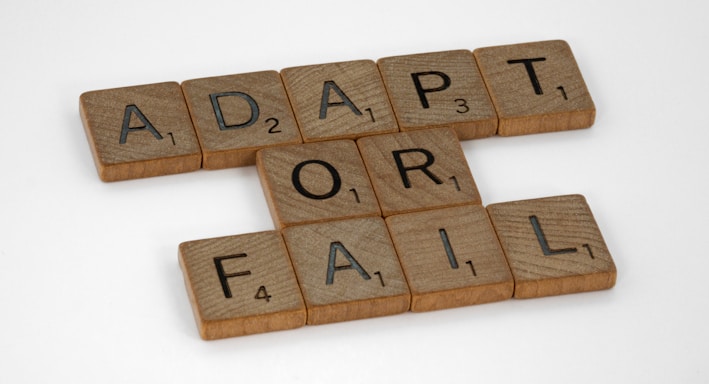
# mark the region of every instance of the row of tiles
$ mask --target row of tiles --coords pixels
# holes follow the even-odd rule
[[[252,165],[259,149],[281,145],[343,139],[355,139],[366,136],[439,127],[451,127],[461,140],[485,137],[497,134],[505,136],[591,127],[595,118],[595,107],[570,48],[565,41],[555,40],[483,48],[429,53],[382,58],[377,61],[364,60],[286,68],[280,72],[270,71],[188,80],[180,84],[172,82],[86,92],[80,96],[80,113],[100,177],[104,182],[192,171],[200,168],[213,169]]]
[[[339,220],[288,227],[280,230],[185,242],[179,245],[179,259],[200,335],[207,340],[296,328],[306,324],[315,325],[402,313],[407,311],[420,312],[500,301],[512,298],[529,298],[612,288],[616,279],[616,268],[587,202],[580,194],[494,204],[485,207],[475,204],[389,216]]]

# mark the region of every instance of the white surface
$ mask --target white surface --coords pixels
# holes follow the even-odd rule
[[[684,383],[709,381],[709,311],[706,277],[709,265],[708,132],[709,33],[706,2],[617,1],[417,2],[268,2],[204,1],[152,3],[131,0],[110,2],[4,1],[0,7],[0,109],[2,113],[0,219],[0,383],[228,382],[405,382]],[[613,290],[532,300],[519,300],[420,314],[408,314],[208,342],[199,339],[177,261],[177,245],[182,241],[273,229],[254,167],[193,173],[107,184],[98,179],[78,114],[78,97],[83,91],[338,61],[543,40],[564,39],[570,43],[598,110],[594,128],[579,131],[463,142],[463,146],[485,204],[576,192],[586,195],[618,268],[618,282]]]

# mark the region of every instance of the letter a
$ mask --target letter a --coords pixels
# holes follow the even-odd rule
[[[370,276],[361,266],[345,247],[341,242],[332,242],[330,246],[329,260],[327,272],[326,284],[329,285],[333,284],[334,280],[334,272],[349,269],[355,269],[361,276],[365,280],[369,280]],[[341,266],[335,266],[337,253],[338,249],[343,254],[350,264]]]
[[[156,130],[146,117],[138,108],[136,105],[127,105],[125,109],[122,128],[119,143],[121,144],[125,144],[127,140],[127,136],[129,132],[146,130],[152,133],[155,138],[159,140],[163,138],[160,133]],[[136,116],[144,125],[140,127],[130,127],[131,115],[135,114]]]
[[[319,119],[324,120],[327,116],[327,109],[332,106],[345,106],[349,107],[354,114],[359,116],[363,114],[337,85],[334,81],[325,81],[324,83],[321,102],[320,110]],[[340,102],[329,102],[330,90],[332,90],[339,96],[342,101]]]

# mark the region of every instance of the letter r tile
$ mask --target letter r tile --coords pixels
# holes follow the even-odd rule
[[[506,136],[586,128],[593,124],[595,117],[595,107],[569,45],[564,40],[547,41],[481,48],[473,52],[499,117],[498,135]]]
[[[175,82],[160,83],[86,92],[80,96],[80,113],[100,178],[104,181],[114,181],[195,171],[201,167],[201,150],[179,84]]]
[[[487,207],[492,222],[508,261],[515,280],[515,298],[528,298],[606,289],[613,287],[616,280],[616,268],[596,222],[584,197],[580,195],[568,195],[536,199],[493,204]]]
[[[179,245],[179,259],[195,318],[202,338],[208,340],[296,328],[306,324],[306,312],[302,296],[292,268],[285,244],[280,233],[276,231],[255,233],[186,242]]]
[[[370,60],[354,61],[286,68],[280,72],[294,111],[304,142],[309,142],[340,139],[353,139],[370,135],[394,132],[398,132],[398,127],[389,100],[376,64]]]
[[[264,71],[252,73],[188,80],[181,84],[203,152],[203,169],[215,169],[251,165],[255,164],[256,151],[265,147],[300,143],[302,140],[279,74],[275,71]]]
[[[493,136],[497,130],[497,116],[472,54],[469,50],[449,51],[382,58],[377,62],[393,106],[400,130],[405,131],[446,126],[454,129],[461,140]]]
[[[514,282],[503,252],[485,209],[479,205],[466,205],[459,207],[455,207],[396,215],[387,217],[386,222],[410,288],[412,297],[411,311],[416,312],[442,309],[505,300],[511,298],[514,290]]]
[[[290,227],[282,230],[305,301],[308,313],[307,323],[312,325],[398,314],[408,310],[410,302],[409,290],[385,224],[381,217],[342,220]]]
[[[462,149],[454,132],[446,127],[367,137],[358,140],[358,145],[382,211],[383,216],[416,211],[468,204],[481,204],[480,196]]]
[[[268,205],[276,227],[281,228],[292,225],[325,221],[329,220],[380,215],[379,206],[357,147],[352,140],[333,141],[266,148],[257,153],[257,167]]]

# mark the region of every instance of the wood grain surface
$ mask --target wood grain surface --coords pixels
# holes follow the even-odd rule
[[[437,128],[366,137],[358,140],[358,145],[381,207],[383,216],[389,216],[394,214],[466,204],[482,204],[479,193],[459,142],[452,129]]]
[[[179,245],[179,260],[201,337],[207,340],[296,328],[305,325],[306,315],[304,303],[281,234],[275,230],[256,233],[186,242]]]
[[[293,225],[337,219],[380,215],[379,206],[357,147],[352,140],[335,141],[267,148],[257,153],[257,166],[261,182],[272,217],[277,228]]]
[[[308,324],[321,324],[395,314],[408,311],[410,303],[409,290],[383,219],[379,217],[343,220],[284,228],[283,233],[308,310]]]
[[[465,206],[411,213],[387,217],[386,222],[409,285],[412,297],[411,311],[418,312],[442,309],[505,300],[511,298],[514,290],[514,282],[504,255],[485,209],[477,204]]]
[[[201,150],[179,84],[175,82],[161,83],[94,91],[83,93],[80,97],[80,113],[100,178],[104,181],[114,181],[194,171],[201,167]]]
[[[508,261],[515,280],[515,298],[529,298],[612,288],[616,280],[616,267],[586,200],[582,195],[567,195],[545,198],[492,204],[487,207],[492,222]]]
[[[459,139],[464,140],[491,136],[496,133],[498,121],[496,113],[471,52],[467,50],[448,51],[380,58],[377,63],[390,99],[401,131],[406,131],[444,126],[454,128]]]
[[[595,119],[595,107],[569,45],[563,40],[554,40],[474,49],[475,57],[499,118],[498,135],[507,136],[585,128],[592,126]]]
[[[354,139],[364,136],[398,131],[398,126],[383,84],[375,63],[370,60],[353,61],[286,68],[280,71],[304,141],[309,142],[340,139]]]
[[[276,70],[251,73],[188,80],[181,83],[203,154],[203,169],[213,169],[254,165],[257,150],[271,146],[301,143],[302,140],[279,74]]]

